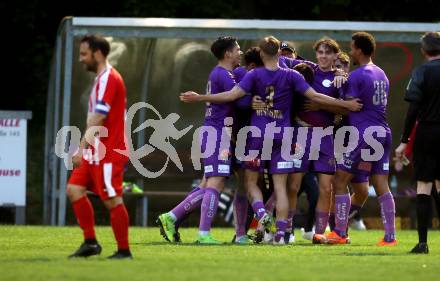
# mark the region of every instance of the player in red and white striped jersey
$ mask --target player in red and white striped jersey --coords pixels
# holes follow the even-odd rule
[[[129,219],[128,214],[122,199],[122,185],[124,168],[128,160],[127,155],[120,154],[116,150],[126,151],[124,131],[125,123],[126,99],[126,91],[122,76],[107,62],[107,56],[110,51],[110,45],[107,40],[100,36],[94,35],[87,35],[81,40],[80,49],[80,62],[85,65],[86,69],[97,74],[92,89],[89,101],[89,107],[87,119],[87,129],[85,135],[81,141],[81,146],[78,153],[72,159],[75,167],[68,182],[68,195],[78,222],[83,231],[85,241],[76,252],[69,257],[85,257],[100,254],[101,248],[96,239],[94,228],[94,213],[93,208],[86,194],[87,190],[91,191],[99,195],[105,206],[110,212],[110,219],[112,227],[118,246],[118,251],[108,258],[132,258],[129,248],[128,235]],[[96,126],[100,126],[99,131],[92,129]]]

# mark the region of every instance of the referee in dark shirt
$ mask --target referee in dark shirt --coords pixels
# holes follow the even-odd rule
[[[437,189],[440,190],[440,32],[428,32],[421,37],[421,52],[427,60],[427,62],[416,68],[413,72],[406,91],[405,100],[410,103],[406,117],[401,142],[395,151],[396,158],[402,159],[410,136],[411,131],[417,119],[419,124],[416,130],[414,142],[414,150],[413,154],[415,175],[417,182],[417,199],[416,203],[417,213],[419,242],[411,251],[411,253],[428,253],[427,236],[427,230],[429,223],[431,204],[431,200],[430,196],[432,187],[434,180]]]

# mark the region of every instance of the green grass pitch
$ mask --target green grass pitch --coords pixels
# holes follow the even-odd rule
[[[58,280],[63,281],[75,280],[80,281],[95,280],[110,281],[193,280],[219,280],[223,281],[242,280],[274,280],[278,281],[287,280],[348,280],[352,281],[363,280],[416,280],[440,280],[440,231],[430,231],[429,236],[430,255],[411,255],[407,253],[414,245],[417,240],[417,233],[413,231],[399,231],[397,235],[399,242],[397,247],[386,248],[373,246],[382,235],[382,231],[351,232],[352,244],[343,246],[313,245],[297,236],[297,244],[290,246],[256,245],[242,246],[227,244],[219,246],[197,246],[190,243],[195,239],[197,230],[193,228],[180,230],[184,243],[180,245],[171,244],[164,242],[157,228],[142,228],[134,227],[130,229],[130,239],[134,261],[109,261],[104,258],[111,255],[116,247],[110,227],[97,227],[97,237],[103,247],[102,256],[85,259],[67,260],[67,255],[74,251],[83,240],[79,227],[0,226],[0,280],[11,281],[19,280],[42,281]],[[223,229],[215,228],[212,233],[215,238],[225,241],[230,241],[234,229]]]

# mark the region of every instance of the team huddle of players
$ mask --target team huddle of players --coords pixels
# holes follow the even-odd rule
[[[211,50],[218,62],[209,75],[205,96],[191,91],[181,94],[180,99],[184,102],[206,102],[204,126],[215,129],[216,135],[212,135],[212,130],[202,130],[200,136],[201,151],[215,151],[203,160],[204,177],[200,185],[191,191],[185,199],[172,210],[159,216],[158,222],[165,239],[171,242],[181,241],[176,227],[192,212],[200,208],[201,214],[197,244],[216,244],[221,243],[210,235],[211,225],[219,204],[219,194],[224,189],[225,180],[234,170],[238,176],[238,185],[234,200],[235,221],[236,227],[235,242],[241,244],[252,244],[247,234],[248,205],[250,205],[259,224],[254,241],[259,242],[264,232],[269,238],[264,240],[276,244],[286,244],[294,242],[292,231],[298,192],[305,174],[311,172],[316,173],[319,183],[319,198],[316,208],[315,227],[310,239],[316,244],[346,244],[350,242],[347,231],[349,215],[360,209],[366,198],[351,197],[348,188],[350,181],[355,193],[364,194],[369,182],[373,185],[379,198],[385,233],[378,245],[385,246],[396,245],[394,220],[395,216],[394,200],[388,187],[389,151],[391,144],[391,133],[386,118],[386,108],[389,91],[389,82],[383,70],[370,60],[375,50],[375,37],[365,32],[357,32],[352,35],[350,54],[357,69],[349,73],[349,59],[335,40],[326,37],[317,41],[314,46],[317,62],[307,61],[295,56],[295,51],[271,36],[263,38],[257,46],[246,51],[244,56],[245,66],[240,66],[242,52],[236,39],[232,37],[220,37],[212,43]],[[335,154],[334,126],[350,126],[358,131],[360,137],[354,142],[354,149],[341,155]],[[259,179],[264,171],[272,178],[273,194],[265,205]],[[377,130],[373,138],[383,149],[379,156],[365,159],[365,151],[372,152],[371,143],[362,137],[373,129]],[[326,133],[315,143],[313,135],[317,128]],[[301,157],[285,157],[301,151]],[[331,232],[325,233],[328,223],[331,227]],[[272,205],[276,211],[273,217]]]
[[[350,59],[331,38],[322,38],[315,43],[316,63],[305,60],[295,54],[295,50],[271,36],[262,39],[257,46],[247,50],[244,56],[245,67],[239,66],[242,53],[236,38],[222,36],[213,42],[210,50],[218,60],[208,79],[206,96],[191,91],[180,94],[180,100],[184,102],[206,102],[205,122],[200,131],[200,150],[204,163],[204,176],[200,185],[194,188],[180,204],[170,211],[159,216],[158,221],[162,235],[170,242],[181,242],[178,227],[193,211],[200,208],[201,214],[197,244],[221,244],[210,235],[211,224],[216,214],[225,181],[232,171],[237,175],[238,183],[234,198],[235,226],[234,243],[245,244],[264,241],[280,245],[294,242],[293,222],[298,194],[317,177],[319,181],[319,202],[308,195],[315,224],[313,231],[309,220],[304,237],[318,244],[346,244],[350,242],[347,231],[348,218],[360,210],[368,195],[368,186],[372,184],[378,196],[385,233],[377,246],[392,246],[397,244],[395,237],[395,204],[388,185],[389,157],[391,134],[385,115],[390,84],[385,74],[372,60],[376,46],[374,37],[366,32],[356,32],[351,36],[350,57],[357,68],[350,72]],[[94,210],[86,191],[96,193],[109,211],[111,224],[118,250],[109,259],[132,259],[129,244],[129,216],[122,199],[123,173],[129,157],[118,152],[127,150],[124,134],[126,95],[124,82],[119,72],[107,62],[111,44],[100,35],[86,35],[80,41],[79,60],[87,70],[95,74],[88,103],[86,130],[78,148],[72,151],[71,160],[74,168],[67,184],[67,194],[84,237],[83,243],[69,258],[87,257],[100,254],[102,250],[95,233]],[[421,53],[428,61],[413,72],[405,97],[410,103],[400,144],[395,151],[397,161],[404,163],[409,140],[414,140],[414,167],[417,184],[417,213],[419,242],[410,253],[428,253],[427,237],[432,181],[439,185],[437,160],[440,154],[434,149],[438,143],[439,103],[437,92],[440,52],[440,32],[428,32],[421,37]],[[247,234],[250,216],[259,222],[252,242]],[[101,142],[96,140],[98,127],[109,133]],[[351,197],[347,185],[354,189]],[[331,232],[325,233],[328,224]]]

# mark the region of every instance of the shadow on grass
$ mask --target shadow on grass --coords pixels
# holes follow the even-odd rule
[[[108,259],[108,257],[104,255],[98,255],[100,256],[81,257],[73,258],[69,258],[66,256],[58,257],[60,256],[48,258],[50,257],[39,257],[25,258],[9,259],[6,261],[0,261],[2,262],[15,263],[13,262],[28,263],[44,263],[53,262],[57,263],[62,262],[85,262],[100,261],[111,262],[115,260],[112,260]],[[0,280],[2,280],[1,277]]]
[[[24,258],[12,259],[8,259],[7,262],[31,262],[29,263],[38,262],[49,262],[58,260],[60,260],[55,258],[39,257],[34,257],[32,258]],[[67,261],[67,258],[66,259]]]
[[[262,244],[264,243],[256,244],[237,244],[230,242],[224,242],[226,243],[215,245],[217,244],[197,244],[193,242],[172,243],[166,242],[146,242],[144,243],[131,243],[134,245],[155,246],[165,246],[167,245],[171,246],[186,247],[273,247],[277,248],[281,247],[282,248],[287,247],[292,248],[290,247],[295,247],[298,245],[282,245]],[[310,246],[314,246],[311,243]]]
[[[309,246],[318,247],[328,247],[332,248],[343,247],[364,247],[365,245],[356,244],[340,245],[321,244],[306,243],[297,243],[291,246],[298,247],[296,246],[305,247],[311,247]]]
[[[163,241],[165,242],[156,242],[136,243],[132,243],[132,244],[148,246],[164,246],[169,245],[169,246],[188,247],[215,247],[234,246],[234,244],[229,243],[217,244],[219,245],[213,244],[197,244],[193,242],[189,242],[173,243],[167,242]]]
[[[193,242],[172,243],[164,241],[159,242],[145,242],[131,243],[132,245],[149,246],[165,246],[170,245],[168,246],[187,247],[268,247],[281,248],[312,247],[322,247],[337,248],[337,245],[320,245],[309,243],[298,243],[286,245],[277,245],[261,243],[257,244],[238,244],[227,242],[218,245],[214,244],[197,244]],[[365,247],[362,245],[349,245],[341,247],[351,247],[349,248],[358,247]]]
[[[345,256],[407,256],[410,254],[404,253],[399,253],[381,252],[347,252],[343,253],[340,253],[336,255]]]
[[[46,257],[39,257],[25,258],[21,258],[11,259],[0,261],[3,263],[12,263],[16,262],[25,263],[35,263],[42,262],[40,263],[55,262],[59,262],[60,260],[64,260],[68,261],[69,260],[66,255],[66,257],[59,258],[61,257],[59,257],[53,258],[55,257],[50,258]]]

